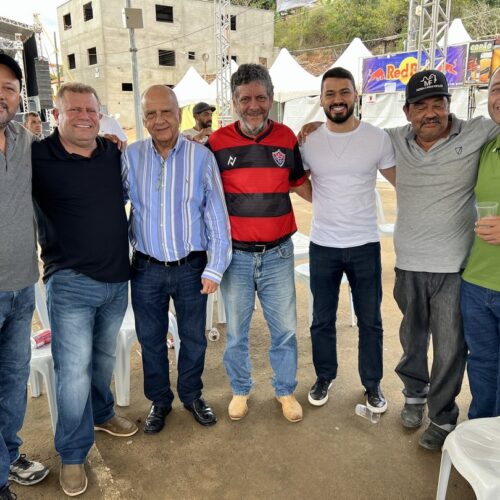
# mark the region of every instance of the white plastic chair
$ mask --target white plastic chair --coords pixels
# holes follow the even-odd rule
[[[395,224],[389,223],[386,222],[383,206],[380,195],[377,190],[375,190],[376,202],[377,211],[378,227],[379,232],[383,235],[394,235],[394,230]]]
[[[500,500],[500,417],[477,419],[466,421],[458,425],[453,432],[448,435],[443,446],[439,479],[436,500],[445,500],[449,477],[452,464],[461,475],[469,482],[475,493],[478,500]]]
[[[50,344],[37,349],[31,349],[30,374],[29,381],[32,397],[39,397],[41,393],[42,380],[45,384],[53,432],[55,433],[56,424],[58,415],[55,394],[55,381],[54,368]],[[37,313],[43,328],[50,328],[46,304],[40,283],[36,283],[35,288],[35,300]]]
[[[137,338],[135,327],[135,320],[132,307],[129,303],[117,340],[116,359],[114,374],[116,401],[117,406],[129,406],[130,402],[130,352],[132,344]],[[169,321],[168,332],[172,335],[176,360],[178,364],[179,353],[181,341],[178,332],[177,322],[175,317],[169,310]]]
[[[302,282],[307,285],[309,292],[309,325],[313,324],[312,323],[313,309],[313,298],[312,294],[310,290],[310,278],[309,263],[305,263],[299,265],[295,267],[295,276],[296,280]],[[347,276],[343,273],[341,284],[347,283],[348,287],[348,292],[350,305],[351,323],[352,328],[356,325],[356,321],[353,303],[351,290],[348,281]]]

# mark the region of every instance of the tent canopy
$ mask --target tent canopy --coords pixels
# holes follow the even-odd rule
[[[448,45],[457,45],[468,42],[472,41],[472,39],[466,30],[463,24],[461,19],[457,18],[458,19],[454,19],[448,29]],[[444,35],[438,42],[439,47],[444,45]]]
[[[337,60],[327,69],[331,69],[337,67],[341,67],[350,71],[353,75],[357,88],[359,89],[362,83],[361,72],[362,59],[373,55],[366,47],[360,39],[356,37],[351,42],[349,45]],[[321,83],[322,76],[321,74],[318,78],[319,83]]]
[[[184,106],[202,101],[210,104],[214,104],[216,100],[215,93],[210,87],[209,85],[191,65],[186,73],[173,90],[177,97],[179,103],[179,107],[184,107]]]
[[[289,100],[306,96],[317,95],[321,92],[316,77],[306,71],[291,55],[286,48],[282,48],[278,56],[269,70],[270,75],[274,86],[274,100],[278,102],[285,102]]]

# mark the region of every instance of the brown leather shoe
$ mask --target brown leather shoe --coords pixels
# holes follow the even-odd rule
[[[240,420],[248,413],[248,406],[247,402],[250,396],[247,395],[234,395],[228,407],[228,411],[230,419],[235,421]]]
[[[277,397],[278,402],[282,405],[282,409],[284,417],[289,421],[295,423],[301,421],[303,417],[302,408],[298,402],[293,394],[285,396]]]
[[[67,496],[77,496],[85,492],[88,486],[88,482],[84,467],[84,464],[62,464],[61,466],[59,482],[64,492]]]
[[[123,417],[117,416],[119,415],[114,415],[112,418],[102,424],[94,425],[94,431],[103,431],[111,435],[119,437],[128,437],[134,435],[138,431],[138,427],[131,421]]]

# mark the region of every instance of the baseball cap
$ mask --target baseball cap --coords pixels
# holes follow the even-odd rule
[[[211,106],[208,104],[204,102],[198,102],[193,108],[193,115],[199,114],[209,110],[213,112],[216,110],[215,106]]]
[[[22,78],[23,76],[22,71],[18,63],[13,58],[2,52],[0,52],[0,65],[4,65],[8,67],[14,73],[15,77],[19,80],[20,84],[21,88],[22,86]]]
[[[437,70],[425,70],[415,73],[410,79],[406,87],[406,101],[411,104],[428,97],[439,96],[450,96],[447,79],[443,73]]]

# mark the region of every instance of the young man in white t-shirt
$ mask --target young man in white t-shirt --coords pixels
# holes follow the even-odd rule
[[[313,214],[310,250],[310,284],[313,297],[313,321],[311,327],[313,358],[317,379],[307,397],[313,406],[322,406],[328,401],[328,391],[337,375],[336,320],[339,290],[343,273],[347,275],[352,293],[359,331],[359,374],[365,390],[367,405],[373,412],[382,413],[387,410],[387,403],[380,387],[383,371],[383,332],[380,308],[382,299],[380,246],[376,215],[375,185],[378,169],[394,186],[395,182],[395,160],[390,138],[383,130],[358,120],[354,115],[354,107],[358,96],[352,74],[343,68],[338,67],[329,70],[323,75],[320,101],[327,119],[326,123],[309,135],[301,150],[305,169],[310,171],[313,190]]]

